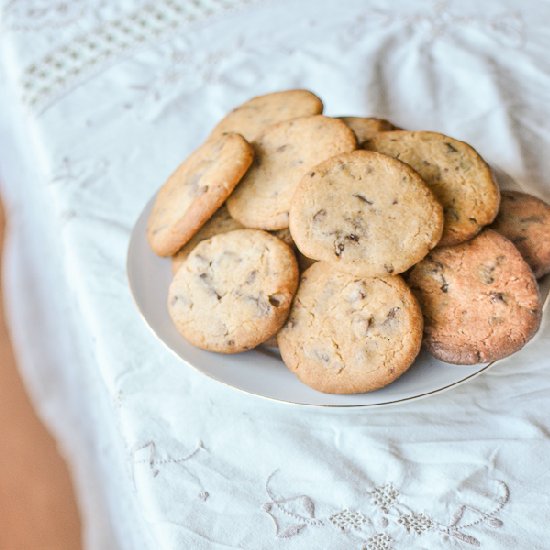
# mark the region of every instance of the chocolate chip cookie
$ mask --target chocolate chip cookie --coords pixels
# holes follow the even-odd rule
[[[425,339],[424,343],[429,352],[442,361],[458,364],[473,364],[497,360],[509,355],[520,349],[536,332],[540,323],[542,307],[537,285],[531,270],[514,245],[508,239],[488,228],[472,240],[456,246],[438,248],[412,269],[409,282],[421,305],[424,316]]]
[[[255,162],[227,202],[230,215],[247,227],[275,230],[288,227],[288,212],[295,188],[302,176],[310,171],[313,166],[324,160],[342,152],[353,151],[356,147],[355,135],[342,121],[322,116],[315,116],[285,121],[270,127],[255,144],[256,157]]]
[[[531,267],[537,279],[550,272],[550,205],[531,195],[514,191],[502,191],[499,214],[491,227],[512,241],[516,246],[525,260]]]
[[[270,126],[279,122],[296,118],[316,115],[322,113],[323,105],[320,99],[308,90],[297,89],[272,93],[252,98],[236,108],[223,118],[213,130],[210,136],[215,137],[227,132],[235,132],[241,134],[249,141],[254,141]]]
[[[304,273],[287,322],[278,335],[279,348],[285,364],[304,383],[319,391],[330,393],[363,393],[378,389],[392,382],[409,368],[419,351],[422,337],[422,315],[417,302],[407,286],[399,276],[365,278],[333,270],[331,265],[318,261]]]
[[[287,244],[262,230],[241,229],[217,235],[198,244],[178,270],[169,288],[168,305],[169,313],[178,331],[192,344],[202,349],[226,353],[235,353],[255,347],[276,333],[285,322],[298,282],[298,269],[295,257]]]
[[[300,251],[309,258],[328,262],[337,269],[364,276],[384,275],[401,273],[423,258],[438,242],[442,234],[443,218],[441,206],[416,172],[407,165],[385,155],[363,150],[336,156],[316,166],[302,178],[295,192],[290,210],[290,232]]]
[[[457,244],[475,236],[482,227],[492,222],[497,214],[499,206],[499,190],[488,165],[470,145],[436,132],[420,131],[393,131],[379,133],[363,145],[366,149],[386,154],[408,164],[415,169],[430,187],[444,208],[445,226],[439,246]]]
[[[345,124],[353,130],[356,136],[358,143],[362,144],[366,141],[371,139],[380,132],[395,130],[396,128],[392,123],[384,119],[360,117],[339,117]]]
[[[243,228],[242,224],[233,219],[229,214],[227,209],[223,204],[214,214],[199,230],[172,258],[172,272],[175,273],[194,248],[202,241],[210,238],[216,235]]]
[[[153,208],[148,220],[147,235],[151,247],[159,256],[173,256],[183,245],[187,243],[200,228],[221,205],[230,194],[247,170],[252,162],[254,154],[252,147],[243,137],[237,134],[227,134],[213,140],[209,140],[187,158],[168,179],[157,194]]]

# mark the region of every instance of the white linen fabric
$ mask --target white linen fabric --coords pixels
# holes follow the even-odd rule
[[[125,0],[115,5],[104,0],[4,0],[1,15],[0,54],[2,63],[0,164],[11,223],[5,278],[9,314],[21,368],[39,410],[54,431],[72,466],[85,519],[87,549],[347,549],[367,550],[457,548],[548,548],[550,424],[549,313],[533,343],[471,382],[423,400],[385,408],[358,410],[309,409],[264,401],[208,380],[178,360],[150,333],[132,301],[125,276],[126,249],[132,225],[148,199],[178,163],[206,137],[211,127],[226,111],[253,95],[293,87],[308,87],[324,98],[327,115],[372,115],[386,117],[403,128],[437,130],[472,143],[488,161],[504,169],[527,190],[550,201],[550,130],[546,122],[550,115],[549,2],[475,1],[279,0]]]

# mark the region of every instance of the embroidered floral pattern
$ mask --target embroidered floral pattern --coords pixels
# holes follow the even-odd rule
[[[352,32],[347,35],[346,40],[353,40],[363,32],[363,27],[375,25],[387,26],[393,23],[398,22],[405,26],[427,31],[426,36],[433,40],[440,38],[446,34],[462,28],[472,28],[477,29],[506,45],[518,48],[525,44],[525,23],[519,11],[506,10],[492,16],[486,16],[480,11],[468,16],[463,13],[453,13],[451,0],[434,0],[425,8],[412,12],[374,8],[364,15],[357,18]]]
[[[207,47],[199,51],[178,40],[177,45],[172,45],[167,56],[168,63],[162,63],[155,75],[146,81],[134,83],[131,87],[136,93],[136,99],[126,104],[127,109],[135,106],[138,118],[153,118],[171,104],[181,99],[183,94],[192,93],[205,85],[239,86],[252,86],[263,79],[261,59],[272,52],[285,52],[289,57],[304,49],[303,34],[307,34],[307,28],[303,33],[298,30],[291,37],[287,34],[280,38],[267,33],[254,33],[249,29],[232,40],[227,40],[221,48]],[[466,29],[477,29],[488,37],[513,47],[521,47],[525,40],[525,23],[520,13],[504,11],[492,17],[485,17],[479,13],[470,15],[454,14],[449,2],[435,1],[408,13],[393,9],[384,9],[367,6],[359,12],[355,12],[349,21],[341,22],[330,32],[334,40],[339,43],[342,51],[348,50],[374,27],[388,27],[392,24],[398,24],[402,27],[409,27],[416,33],[420,33],[426,46],[448,33]],[[238,52],[243,61],[237,69],[232,62],[233,52]],[[318,22],[313,18],[308,21],[303,21],[301,25],[315,27]]]
[[[287,498],[277,496],[270,486],[276,471],[267,478],[265,489],[270,500],[263,505],[263,510],[273,519],[276,537],[287,538],[300,534],[307,528],[336,528],[344,535],[354,534],[365,541],[360,550],[393,550],[396,533],[400,534],[400,541],[407,537],[420,537],[429,532],[458,541],[477,547],[481,546],[480,540],[466,530],[484,525],[493,528],[499,528],[504,524],[496,517],[509,500],[509,489],[503,481],[495,481],[499,492],[493,499],[495,503],[491,510],[485,511],[466,504],[459,505],[448,523],[444,523],[423,511],[415,511],[404,502],[398,490],[391,484],[377,486],[368,492],[364,510],[352,510],[348,508],[336,511],[325,517],[316,517],[314,503],[310,496],[304,495]]]
[[[412,533],[419,535],[433,527],[432,521],[429,517],[422,513],[412,513],[400,516],[397,521],[401,526],[402,524],[409,534]]]
[[[83,15],[93,7],[98,8],[83,0],[12,0],[5,5],[3,12],[4,20],[7,28],[14,31],[33,31],[48,28],[52,28],[56,29],[66,27],[77,22]]]
[[[136,466],[142,465],[146,465],[154,479],[160,474],[163,467],[170,465],[177,465],[182,468],[191,479],[195,482],[199,489],[197,496],[200,500],[204,502],[209,498],[210,494],[205,490],[199,477],[192,472],[187,468],[186,463],[198,455],[201,450],[205,450],[203,443],[199,441],[195,449],[181,457],[162,456],[157,449],[157,444],[153,441],[149,441],[144,444],[136,447],[132,452],[134,469],[132,473],[135,487],[135,476],[134,471]],[[142,458],[138,458],[144,454],[147,455]]]
[[[361,512],[355,511],[351,511],[346,509],[342,511],[329,517],[329,521],[336,527],[338,527],[343,530],[349,528],[353,528],[357,529],[361,528],[363,524],[367,523],[367,519]]]
[[[102,22],[93,32],[82,35],[46,55],[42,59],[26,68],[23,75],[21,84],[24,92],[23,102],[40,110],[45,108],[53,100],[90,75],[131,51],[150,43],[162,41],[163,37],[172,35],[173,31],[185,24],[211,16],[217,12],[226,11],[244,4],[250,0],[162,0],[146,4],[141,8],[123,18]]]
[[[93,30],[52,51],[25,69],[21,84],[24,91],[23,102],[41,112],[57,99],[93,74],[103,69],[113,62],[146,45],[160,42],[171,36],[178,36],[174,31],[191,22],[199,21],[218,13],[241,7],[256,0],[162,0],[147,3],[137,10],[121,18],[103,21]],[[509,10],[488,17],[478,14],[466,15],[454,13],[448,0],[435,0],[430,6],[410,12],[368,7],[341,26],[335,35],[345,49],[374,26],[388,26],[396,22],[420,32],[426,28],[428,41],[438,39],[446,33],[465,28],[473,28],[506,45],[519,48],[525,43],[525,22],[519,12]],[[243,37],[233,45],[209,50],[206,61],[199,64],[193,61],[198,52],[194,49],[176,54],[177,58],[163,74],[156,75],[150,83],[138,84],[152,100],[157,101],[159,92],[178,85],[189,74],[200,77],[204,84],[217,78],[215,66],[223,59],[228,59],[235,52],[251,47],[251,53],[266,55],[265,46],[258,52],[258,41],[262,41],[262,34],[255,34],[252,46]],[[46,3],[40,12],[48,20],[47,14],[54,12],[71,13],[69,19],[77,18],[86,4],[80,0],[71,3],[59,0],[50,5]],[[13,0],[7,7],[7,13],[27,10],[21,0]],[[292,48],[285,40],[278,44],[269,35],[271,46],[285,52]],[[235,71],[229,71],[224,77],[230,79]]]
[[[378,533],[368,539],[366,545],[362,546],[362,550],[391,550],[393,541],[391,537],[384,533]]]
[[[399,494],[397,490],[391,484],[387,484],[376,488],[370,493],[371,497],[371,501],[381,509],[383,513],[388,513],[389,508],[393,505],[397,498]]]

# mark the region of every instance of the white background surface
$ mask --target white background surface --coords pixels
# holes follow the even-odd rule
[[[309,87],[324,99],[328,115],[356,114],[385,116],[404,128],[438,130],[468,141],[530,191],[550,201],[549,173],[550,41],[548,2],[377,2],[361,0],[315,2],[214,0],[145,2],[128,0],[115,5],[101,0],[72,2],[11,0],[2,5],[1,169],[12,225],[7,254],[7,303],[23,372],[38,407],[60,439],[71,460],[87,521],[87,548],[300,549],[547,548],[550,477],[546,461],[549,454],[550,324],[547,311],[536,342],[470,383],[438,396],[386,410],[319,412],[264,402],[220,386],[183,365],[152,337],[132,304],[123,271],[130,228],[146,201],[179,161],[203,139],[220,115],[252,95],[295,86]]]

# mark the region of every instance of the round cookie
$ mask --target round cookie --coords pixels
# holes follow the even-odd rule
[[[276,333],[286,320],[292,299],[298,284],[298,267],[293,253],[285,243],[264,231],[241,229],[217,235],[198,244],[176,273],[169,288],[168,303],[169,313],[178,331],[192,344],[202,349],[226,353],[235,353],[253,348]]]
[[[353,130],[356,136],[358,143],[362,144],[366,141],[371,139],[380,132],[387,131],[391,131],[397,129],[392,123],[385,119],[358,117],[339,117],[345,124]]]
[[[542,307],[537,285],[531,270],[513,244],[507,239],[489,228],[472,240],[453,247],[444,247],[436,249],[424,260],[414,267],[409,277],[409,282],[421,305],[424,316],[424,344],[430,353],[442,361],[458,364],[473,364],[497,360],[509,355],[520,349],[536,332],[540,323]]]
[[[340,270],[364,276],[395,274],[403,272],[420,260],[436,245],[441,236],[443,224],[442,208],[417,173],[407,165],[381,154],[363,150],[336,156],[315,167],[300,182],[294,195],[290,211],[290,231],[299,250],[307,257],[330,263]]]
[[[355,135],[342,121],[322,116],[314,116],[282,122],[270,127],[255,144],[256,158],[254,164],[228,200],[227,205],[231,216],[240,221],[244,226],[274,230],[288,227],[288,212],[295,188],[303,175],[310,171],[313,166],[339,153],[353,151],[356,147]]]
[[[363,393],[378,389],[392,382],[408,369],[419,352],[422,336],[422,315],[417,302],[407,286],[399,276],[363,278],[342,272],[334,271],[328,263],[317,262],[304,273],[287,322],[277,337],[282,358],[286,365],[301,381],[315,389],[327,393]]]
[[[267,127],[279,122],[296,118],[316,115],[323,112],[323,102],[309,90],[296,89],[272,93],[252,98],[233,110],[222,119],[212,131],[211,138],[229,132],[235,132],[240,134],[249,141],[255,141]]]
[[[194,248],[202,241],[210,238],[216,235],[243,228],[242,225],[231,217],[226,207],[222,205],[214,214],[199,230],[172,258],[172,272],[175,273]]]
[[[158,192],[148,221],[147,237],[151,247],[159,256],[172,256],[186,243],[225,201],[252,163],[254,152],[252,146],[237,134],[227,134],[215,140],[209,140],[187,158],[168,179]]]
[[[530,266],[537,279],[550,272],[550,205],[531,195],[519,192],[506,190],[501,192],[501,200],[499,213],[491,228],[503,235],[514,243],[522,255],[524,259]]]
[[[393,131],[379,133],[364,144],[365,149],[379,152],[393,157],[412,166],[430,187],[444,208],[445,226],[439,246],[457,244],[473,237],[486,225],[492,222],[497,214],[499,206],[499,190],[488,165],[470,145],[436,132],[420,131]]]

